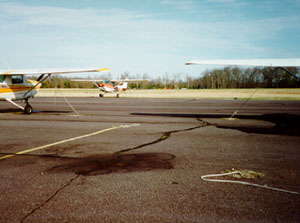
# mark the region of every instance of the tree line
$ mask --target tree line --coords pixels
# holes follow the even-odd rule
[[[184,75],[179,73],[171,75],[167,73],[149,82],[135,83],[129,83],[128,87],[132,89],[180,89],[184,88],[189,89],[215,89],[238,88],[300,88],[300,81],[285,71],[280,69],[268,68],[250,68],[226,67],[221,69],[207,70],[202,75],[197,78],[193,78],[186,74]],[[75,82],[68,78],[60,76],[55,76],[43,82],[42,87],[47,88],[97,88],[92,82]],[[124,80],[126,76],[130,79],[150,79],[147,74],[131,76],[129,73],[123,73],[120,78]],[[295,68],[286,68],[287,70],[299,76],[299,69]],[[112,76],[108,75],[101,75],[96,79],[110,80]]]

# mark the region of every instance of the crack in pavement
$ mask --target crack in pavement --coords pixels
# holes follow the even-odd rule
[[[202,128],[209,125],[209,123],[205,121],[198,118],[197,119],[201,124],[197,126],[185,129],[175,130],[162,133],[162,136],[158,139],[151,142],[140,145],[135,147],[122,150],[119,151],[114,153],[114,154],[118,154],[128,152],[134,150],[135,150],[151,145],[156,144],[167,139],[171,136],[172,133],[175,133],[189,131],[200,128]]]
[[[163,132],[160,138],[151,142],[145,143],[143,144],[132,148],[124,149],[114,153],[114,155],[116,155],[127,152],[135,150],[151,145],[158,143],[167,139],[172,135],[170,134],[181,132],[190,131],[195,129],[202,128],[209,125],[209,123],[198,118],[197,120],[201,123],[200,125],[193,127],[185,129],[173,130],[174,131]],[[61,187],[51,196],[41,204],[37,207],[35,208],[29,213],[21,219],[20,223],[22,223],[30,216],[34,214],[37,210],[41,209],[57,195],[64,189],[69,186],[70,186],[70,184],[80,176],[80,174],[76,174],[76,176],[70,179],[66,184]]]
[[[80,175],[76,175],[76,176],[70,179],[66,184],[59,188],[56,192],[40,205],[34,209],[20,220],[20,223],[23,223],[27,218],[33,214],[38,210],[42,208],[49,202],[61,191],[70,185],[73,181],[77,179]]]

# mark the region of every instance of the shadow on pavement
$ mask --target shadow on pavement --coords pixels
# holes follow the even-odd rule
[[[272,127],[258,126],[237,126],[236,123],[233,127],[229,124],[225,124],[222,122],[218,124],[214,124],[216,127],[224,129],[232,129],[237,130],[248,133],[264,134],[283,135],[296,136],[300,136],[300,116],[293,114],[281,113],[283,114],[275,114],[241,115],[237,115],[233,117],[242,120],[255,120],[266,121],[276,124]],[[157,113],[131,113],[131,115],[152,116],[176,117],[204,119],[223,119],[227,115],[221,114],[191,114]]]
[[[74,113],[73,111],[68,111],[52,110],[54,111],[46,110],[42,111],[38,110],[33,110],[32,114],[30,115],[41,114],[59,114]],[[22,110],[20,109],[12,109],[8,108],[10,109],[0,109],[0,113],[4,113],[3,114],[7,113],[20,114],[24,114]]]

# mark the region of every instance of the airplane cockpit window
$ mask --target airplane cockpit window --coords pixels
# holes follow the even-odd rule
[[[0,83],[3,83],[6,77],[5,75],[0,75]]]
[[[12,78],[12,84],[22,84],[24,82],[23,75],[13,75]]]

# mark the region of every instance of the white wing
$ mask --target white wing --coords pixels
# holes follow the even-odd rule
[[[119,80],[111,80],[111,82],[145,82],[150,81],[152,80],[144,79],[121,79]]]
[[[293,59],[240,59],[234,60],[236,59],[220,60],[193,60],[189,62],[186,63],[186,65],[225,65],[246,66],[257,66],[278,67],[300,67],[300,58],[295,58]]]
[[[60,69],[41,69],[33,70],[35,69],[21,70],[0,70],[0,74],[3,75],[32,75],[51,74],[61,74],[74,73],[78,73],[95,72],[108,71],[111,69],[107,68],[96,68],[78,69],[69,69],[64,68]]]
[[[78,82],[104,82],[105,80],[90,79],[71,79],[71,81]]]
[[[87,82],[102,82],[106,81],[119,83],[122,82],[143,82],[150,81],[152,80],[144,79],[128,79],[112,80],[104,80],[88,79],[72,79],[72,81]]]

